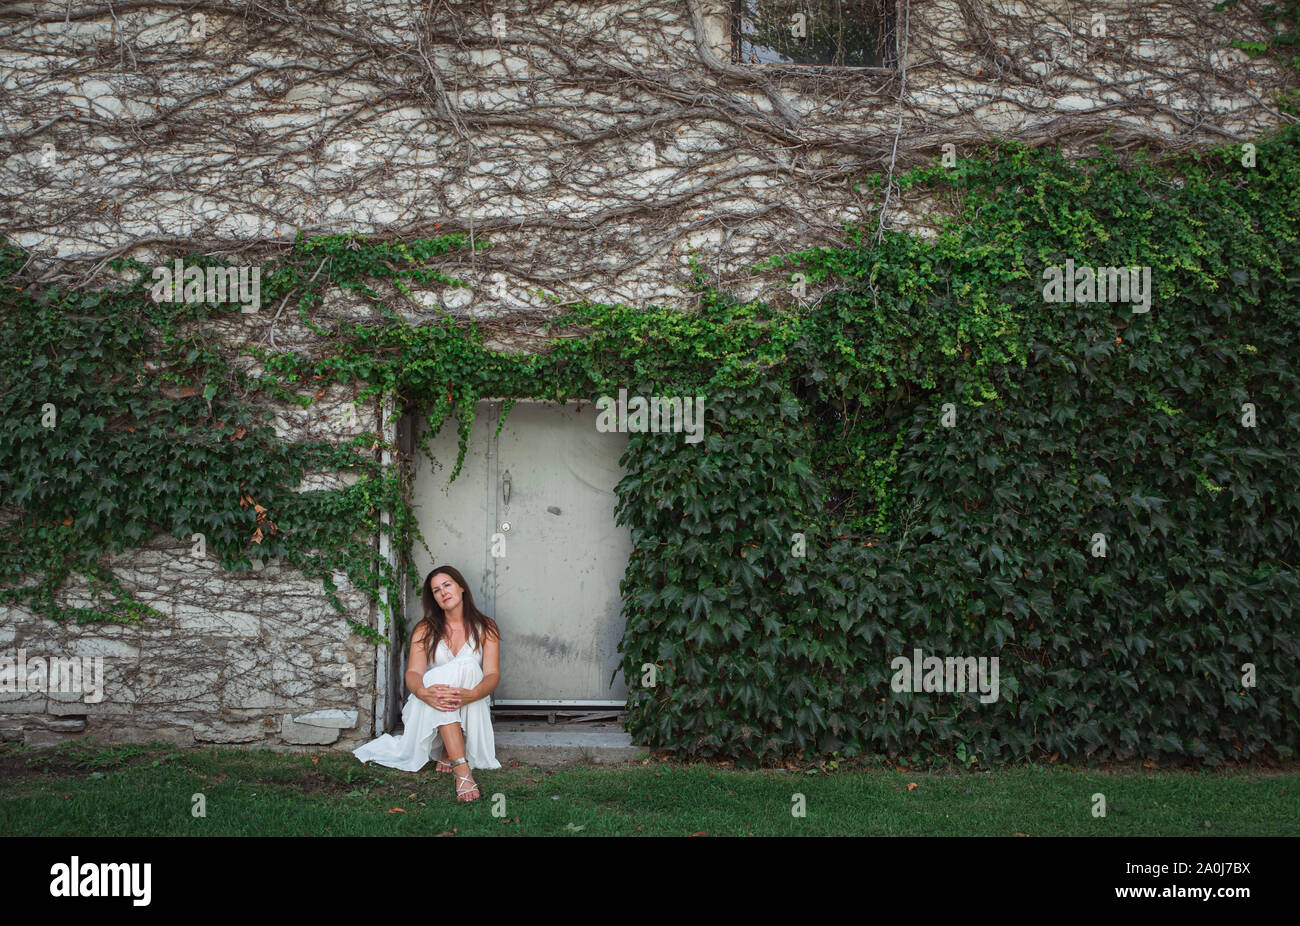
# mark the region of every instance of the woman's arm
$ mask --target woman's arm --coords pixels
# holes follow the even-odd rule
[[[484,640],[483,651],[483,667],[484,677],[482,681],[472,689],[460,689],[466,693],[462,696],[461,703],[469,703],[485,697],[495,690],[500,680],[499,662],[500,646],[499,639],[492,637],[488,637]]]
[[[426,688],[423,684],[423,678],[427,668],[427,656],[424,641],[427,631],[427,625],[421,624],[413,635],[407,671],[405,677],[406,685],[415,697],[432,707],[439,710],[455,709],[452,705],[431,688]],[[444,686],[433,686],[438,689]]]
[[[427,653],[423,643],[428,627],[422,623],[415,632],[412,639],[409,659],[405,679],[408,689],[419,698],[423,699],[424,686],[422,680],[427,667]]]

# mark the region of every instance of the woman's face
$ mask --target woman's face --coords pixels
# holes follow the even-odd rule
[[[445,573],[440,573],[433,576],[430,580],[430,588],[437,604],[446,611],[450,611],[460,604],[462,595],[461,589],[451,576]]]

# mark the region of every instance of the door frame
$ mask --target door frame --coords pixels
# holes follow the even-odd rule
[[[403,667],[404,650],[395,646],[379,644],[376,649],[376,734],[394,729],[400,720],[401,708],[407,695]],[[390,397],[384,404],[384,439],[390,446],[395,444],[404,457],[413,459],[416,425],[425,417],[405,410],[398,421],[393,419],[394,402]],[[552,708],[624,708],[627,699],[499,699],[489,695],[489,707]],[[477,397],[476,402],[504,402],[512,400],[516,404],[567,405],[571,404],[592,405],[595,401],[584,399],[563,400],[492,396]],[[406,569],[409,552],[389,549],[386,536],[380,535],[380,552],[395,569]],[[406,621],[410,591],[403,580],[399,614]],[[391,523],[391,513],[386,511],[381,514],[384,523]],[[387,466],[390,462],[390,454],[385,450],[382,461]],[[388,600],[383,590],[383,600]]]
[[[404,696],[404,673],[402,669],[402,650],[391,643],[395,633],[395,619],[404,620],[408,593],[404,581],[399,583],[400,592],[395,606],[390,607],[387,587],[380,587],[377,597],[380,604],[375,608],[377,629],[391,641],[387,644],[380,642],[375,643],[375,686],[372,718],[375,736],[394,729],[400,717],[402,700]],[[380,462],[384,470],[401,465],[401,457],[410,451],[409,416],[404,415],[399,419],[396,413],[396,395],[390,392],[383,395],[380,404],[380,427],[382,447]],[[379,531],[377,541],[377,551],[397,576],[401,576],[407,559],[405,551],[394,549],[388,534]],[[380,523],[387,526],[393,524],[393,512],[386,508],[379,511]],[[381,627],[385,608],[396,617],[389,624],[386,635]],[[396,448],[399,455],[395,461],[391,448]]]

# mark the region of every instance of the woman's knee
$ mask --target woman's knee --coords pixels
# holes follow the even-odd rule
[[[447,666],[438,666],[428,669],[423,677],[423,682],[426,687],[435,684],[453,684],[457,678],[453,672],[449,671]]]

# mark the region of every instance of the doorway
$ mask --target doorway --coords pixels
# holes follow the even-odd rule
[[[501,681],[490,700],[494,708],[615,708],[624,706],[628,688],[621,674],[618,647],[625,625],[619,588],[633,547],[629,528],[615,524],[616,486],[625,473],[619,462],[628,444],[628,434],[597,432],[593,404],[517,400],[498,435],[495,431],[503,400],[489,398],[478,403],[465,460],[455,482],[449,482],[458,453],[457,421],[449,419],[414,461],[412,495],[414,514],[430,551],[417,543],[411,553],[415,570],[422,580],[435,565],[452,565],[463,573],[477,606],[496,621],[501,631]],[[409,631],[423,616],[419,594],[407,595],[406,619]],[[423,437],[424,420],[414,419],[415,447]],[[404,685],[391,685],[399,708],[406,696]],[[406,653],[398,655],[397,678],[403,678]]]

